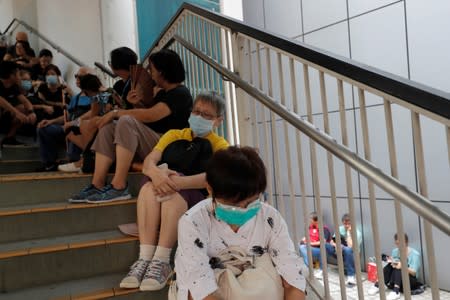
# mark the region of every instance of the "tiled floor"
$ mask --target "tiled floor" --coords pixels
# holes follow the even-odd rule
[[[341,294],[339,282],[339,277],[338,273],[336,269],[330,268],[329,271],[329,276],[330,292],[332,299],[336,300],[341,299]],[[363,283],[364,299],[372,300],[381,299],[379,295],[374,296],[370,296],[366,293],[373,284],[373,283],[367,280],[367,274],[363,272]],[[357,288],[358,287],[354,286],[352,287],[347,287],[346,290],[348,300],[359,300]],[[411,296],[413,300],[428,300],[432,299],[431,292],[430,288],[427,288],[423,294]],[[441,291],[440,296],[440,300],[450,300],[450,292]],[[400,299],[404,299],[403,294]],[[387,293],[391,292],[389,289]]]

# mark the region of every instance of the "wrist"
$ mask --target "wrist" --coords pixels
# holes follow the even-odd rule
[[[119,118],[119,110],[117,109],[113,109],[112,113],[113,115],[113,119],[115,119],[115,120]]]

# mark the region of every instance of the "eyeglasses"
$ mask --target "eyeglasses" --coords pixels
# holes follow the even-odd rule
[[[200,111],[198,110],[193,110],[192,113],[193,114],[198,116],[199,115],[203,118],[207,120],[212,120],[217,117],[217,116],[209,114],[210,113]]]

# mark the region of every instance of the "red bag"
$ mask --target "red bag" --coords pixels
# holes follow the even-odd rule
[[[377,275],[377,271],[376,264],[374,262],[370,262],[368,263],[367,264],[367,269],[368,281],[374,282],[374,283],[378,281]]]

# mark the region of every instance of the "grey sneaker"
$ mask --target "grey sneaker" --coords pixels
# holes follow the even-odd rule
[[[170,265],[170,263],[161,261],[157,259],[153,259],[149,265],[140,285],[140,291],[153,291],[160,290],[165,287],[167,282],[172,275],[173,271]]]
[[[129,272],[126,276],[120,283],[120,288],[138,288],[140,285],[145,272],[150,262],[151,261],[140,259],[139,259],[130,267],[130,271]]]
[[[80,203],[87,202],[87,198],[92,195],[101,192],[101,190],[96,188],[93,184],[90,184],[82,190],[77,194],[72,195],[68,200],[69,202],[74,203]]]
[[[94,193],[88,196],[87,198],[87,202],[90,203],[99,203],[110,202],[114,201],[130,199],[131,197],[130,193],[128,191],[128,185],[123,189],[119,190],[115,189],[111,184],[107,184],[99,193]]]

